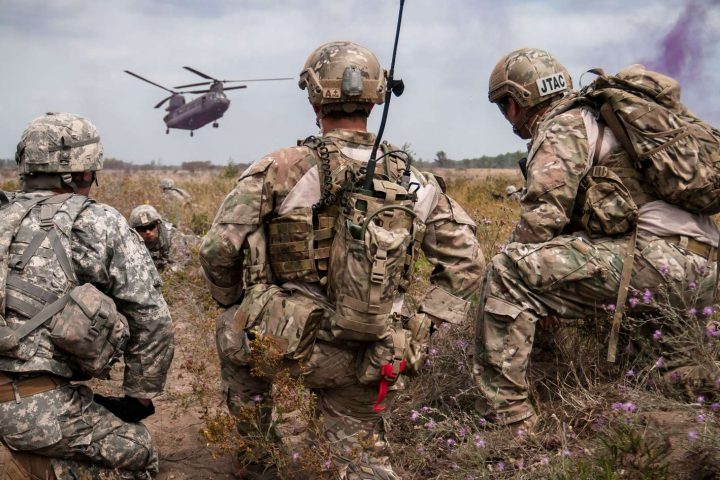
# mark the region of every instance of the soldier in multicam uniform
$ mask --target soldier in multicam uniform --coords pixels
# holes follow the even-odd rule
[[[173,355],[173,333],[169,311],[159,290],[160,280],[142,243],[117,210],[86,198],[102,166],[102,147],[94,125],[82,116],[65,113],[49,113],[32,121],[23,133],[16,155],[23,187],[12,200],[32,206],[15,234],[3,237],[9,250],[9,270],[0,275],[5,291],[2,297],[2,327],[20,331],[25,324],[38,317],[76,286],[90,287],[121,313],[129,326],[129,338],[125,347],[124,399],[94,395],[87,385],[69,382],[89,378],[77,369],[78,356],[55,346],[58,316],[41,324],[21,340],[16,348],[0,352],[0,436],[10,452],[3,447],[0,462],[1,478],[56,478],[60,479],[99,478],[150,479],[158,472],[158,453],[147,429],[139,421],[154,411],[151,399],[161,394]],[[10,221],[6,209],[0,216],[3,222]],[[113,307],[100,315],[118,314]]]
[[[345,265],[349,254],[346,250],[335,256],[330,255],[339,210],[334,197],[322,195],[328,192],[331,173],[340,162],[359,167],[367,162],[376,136],[366,130],[368,116],[374,104],[384,103],[385,74],[372,51],[351,42],[333,42],[320,46],[308,58],[300,77],[300,87],[307,90],[323,135],[263,157],[242,174],[236,187],[226,198],[201,246],[201,263],[213,297],[224,306],[242,301],[236,312],[218,323],[218,342],[223,382],[230,411],[237,416],[248,407],[266,402],[273,379],[252,376],[251,352],[255,336],[298,346],[289,364],[294,372],[302,371],[304,384],[317,394],[323,432],[333,451],[334,468],[343,479],[398,479],[390,464],[378,399],[381,381],[379,377],[362,381],[355,365],[376,362],[371,352],[390,342],[392,369],[385,381],[401,370],[400,364],[416,370],[422,363],[432,324],[461,323],[470,309],[469,299],[479,289],[484,260],[475,235],[475,225],[461,207],[445,193],[441,179],[409,168],[418,196],[413,208],[426,235],[418,245],[435,268],[430,279],[432,286],[421,301],[419,311],[403,328],[382,332],[383,340],[374,342],[340,340],[335,334],[339,316],[330,297],[333,259]],[[386,188],[397,187],[408,157],[394,153],[379,160],[377,172],[387,174]],[[386,312],[399,320],[403,293],[394,293]],[[403,382],[397,382],[390,390],[384,404],[388,405]],[[301,429],[284,428],[297,436]],[[241,425],[241,432],[249,434],[248,425]],[[306,328],[313,320],[318,329]],[[396,150],[385,144],[383,152]]]
[[[155,208],[150,205],[142,205],[135,208],[131,213],[129,219],[130,226],[135,229],[142,238],[149,252],[158,271],[163,271],[169,264],[171,268],[183,266],[189,260],[187,240],[183,234],[171,223],[163,220]]]
[[[708,216],[693,214],[659,199],[641,175],[637,175],[627,153],[590,107],[576,101],[568,71],[549,53],[536,49],[520,49],[503,57],[492,72],[489,84],[489,100],[497,104],[517,135],[524,139],[530,139],[525,194],[522,199],[520,218],[504,251],[493,258],[487,270],[477,322],[474,374],[482,394],[477,404],[482,413],[499,424],[530,429],[536,421],[536,413],[528,397],[527,367],[538,321],[544,317],[577,318],[598,318],[603,313],[603,305],[614,305],[620,291],[655,292],[669,281],[695,283],[698,289],[675,292],[690,303],[694,297],[700,305],[712,305],[716,266],[718,229]],[[636,233],[589,235],[581,228],[583,192],[588,186],[582,181],[593,165],[605,166],[622,178],[639,209]],[[633,266],[627,282],[620,282],[624,264]],[[645,308],[651,310],[658,307],[651,302]]]
[[[165,197],[172,202],[177,204],[184,205],[189,204],[192,200],[192,196],[186,191],[180,188],[175,186],[175,182],[169,178],[165,178],[160,181],[160,187]]]

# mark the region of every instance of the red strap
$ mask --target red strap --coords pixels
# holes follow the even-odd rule
[[[403,359],[400,363],[397,373],[394,372],[393,363],[382,364],[380,372],[381,376],[379,387],[378,397],[373,409],[374,412],[381,412],[385,410],[385,407],[380,405],[387,395],[390,384],[395,382],[399,374],[403,372],[406,366],[406,360]]]

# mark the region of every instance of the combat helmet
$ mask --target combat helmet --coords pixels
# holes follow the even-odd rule
[[[567,69],[551,55],[543,50],[531,48],[522,48],[509,53],[500,59],[490,75],[488,96],[491,103],[495,103],[509,96],[513,98],[521,107],[530,108],[561,96],[572,89],[572,81]]]
[[[154,207],[150,205],[141,205],[133,209],[129,217],[129,223],[132,228],[135,228],[160,223],[162,219],[160,215]]]
[[[47,187],[59,187],[63,184],[70,186],[75,190],[77,186],[72,180],[71,174],[89,171],[95,172],[103,169],[103,148],[95,125],[86,118],[72,113],[56,113],[50,112],[31,121],[23,132],[17,147],[15,158],[18,166],[18,172],[26,184],[37,183]]]
[[[367,48],[349,41],[334,41],[322,45],[310,54],[305,63],[298,84],[301,89],[307,89],[310,103],[318,108],[321,116],[333,111],[349,113],[361,111],[368,115],[373,104],[383,104],[386,87],[386,72],[381,66],[376,56]]]
[[[162,178],[160,182],[160,186],[163,190],[176,187],[175,186],[175,184],[173,180],[169,178]]]

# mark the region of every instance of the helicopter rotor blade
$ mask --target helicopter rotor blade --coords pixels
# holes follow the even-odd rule
[[[256,82],[265,81],[292,80],[295,78],[291,77],[283,77],[281,78],[268,78],[256,79],[234,80],[220,80],[221,83]],[[202,82],[176,86],[173,88],[185,88],[212,84],[213,82],[209,81],[207,82]]]
[[[241,89],[247,88],[247,86],[245,85],[239,85],[241,86],[224,87],[224,91],[228,90]]]
[[[212,84],[214,82],[209,81],[207,82],[202,82],[189,84],[178,86],[173,87],[175,88],[185,88]]]
[[[128,70],[124,70],[124,72],[141,80],[160,88],[164,90],[174,94],[176,92],[156,83],[145,78]]]
[[[172,95],[165,98],[153,107],[156,108],[156,109],[160,107],[169,100],[172,96]]]
[[[179,92],[184,94],[186,93],[191,94],[199,94],[211,92],[213,90],[207,89],[203,90],[201,90],[187,91]],[[247,88],[246,84],[241,86],[238,86],[223,88],[223,91],[227,90],[240,89]]]
[[[295,78],[291,77],[284,77],[280,78],[268,78],[256,79],[234,80],[222,80],[223,83],[246,82],[270,81],[287,80],[292,80]]]
[[[197,70],[193,68],[188,66],[186,66],[182,67],[200,76],[209,80],[217,81],[218,80],[214,78]]]

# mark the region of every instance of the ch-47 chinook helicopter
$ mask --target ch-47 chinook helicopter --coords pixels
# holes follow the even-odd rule
[[[171,93],[153,108],[159,108],[169,100],[166,110],[168,112],[163,119],[167,127],[166,135],[170,128],[190,130],[190,136],[193,136],[193,131],[211,122],[216,129],[219,125],[217,119],[223,116],[225,112],[229,107],[230,101],[225,94],[224,90],[245,89],[246,85],[224,87],[224,83],[232,83],[262,81],[293,80],[289,77],[279,78],[237,80],[219,80],[185,65],[185,69],[208,80],[208,81],[177,86],[172,88],[179,89],[208,85],[207,89],[186,91],[177,91],[163,86],[128,70],[124,72]],[[194,99],[187,103],[183,94],[203,94]]]

